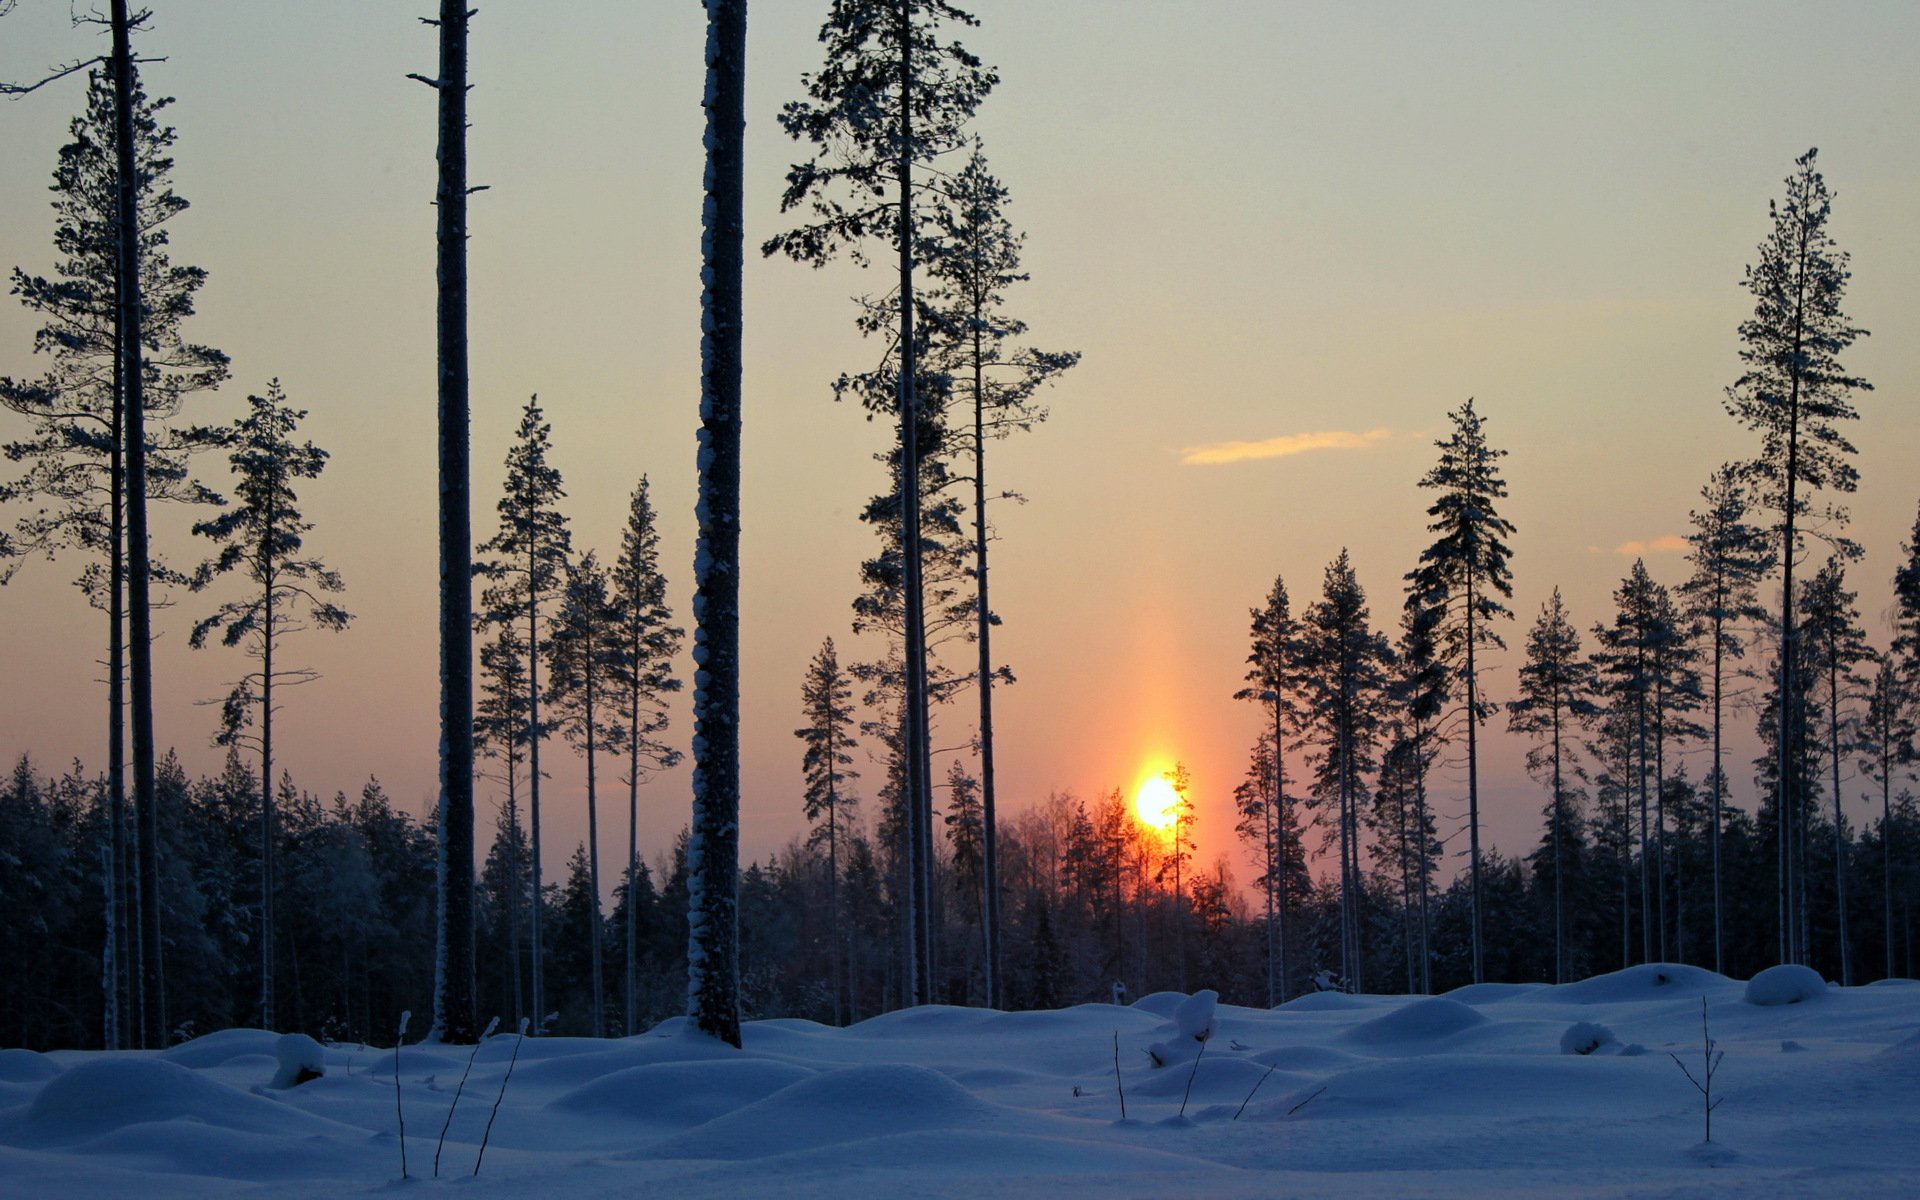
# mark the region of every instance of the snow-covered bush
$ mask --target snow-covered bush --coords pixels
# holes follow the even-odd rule
[[[279,1037],[274,1045],[279,1067],[268,1086],[275,1089],[286,1089],[323,1077],[326,1069],[324,1048],[310,1036],[298,1033],[288,1033]]]
[[[1594,1022],[1581,1021],[1572,1025],[1563,1033],[1560,1043],[1561,1054],[1580,1055],[1590,1055],[1604,1047],[1618,1045],[1615,1036],[1607,1026]]]
[[[1815,971],[1803,965],[1793,964],[1782,964],[1762,970],[1748,982],[1744,996],[1745,1002],[1758,1006],[1779,1006],[1799,1003],[1825,996],[1828,990],[1825,980]]]

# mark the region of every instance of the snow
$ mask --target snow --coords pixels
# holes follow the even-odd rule
[[[1797,1004],[1822,998],[1829,992],[1825,981],[1817,972],[1803,965],[1781,964],[1761,971],[1748,982],[1744,994],[1746,1003],[1761,1006],[1777,1006]]]
[[[1766,971],[1750,984],[1671,964],[1640,967],[1562,987],[1485,985],[1439,997],[1314,995],[1270,1011],[1175,994],[1033,1014],[932,1006],[880,1016],[843,1030],[794,1019],[747,1022],[740,1052],[688,1031],[682,1019],[625,1040],[493,1038],[480,1047],[406,1045],[397,1061],[411,1174],[426,1177],[470,1054],[474,1062],[441,1152],[442,1183],[472,1200],[551,1194],[582,1200],[654,1194],[682,1197],[1105,1197],[1430,1196],[1909,1195],[1920,1164],[1920,987],[1818,988],[1818,1003],[1747,1004],[1797,978]],[[207,1197],[364,1196],[391,1191],[400,1173],[393,1048],[305,1045],[256,1030],[229,1030],[159,1053],[0,1050],[0,1196],[63,1200],[116,1194],[166,1200]],[[1698,1059],[1702,999],[1725,1060],[1715,1079],[1714,1143],[1700,1143],[1699,1097],[1666,1054]],[[1153,1070],[1146,1048],[1193,1041],[1193,1027],[1211,1031],[1198,1061]],[[276,1074],[317,1049],[326,1074],[291,1089],[269,1088]],[[470,1178],[481,1135],[518,1049],[479,1178]],[[1120,1119],[1113,1052],[1117,1035],[1128,1120]]]

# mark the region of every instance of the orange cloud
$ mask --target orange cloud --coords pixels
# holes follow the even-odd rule
[[[1685,552],[1689,547],[1689,542],[1683,537],[1676,535],[1664,535],[1650,541],[1630,540],[1623,543],[1614,550],[1616,554],[1629,557],[1640,557],[1649,554]]]
[[[1324,431],[1281,436],[1256,442],[1232,441],[1182,449],[1182,465],[1215,465],[1288,456],[1324,449],[1366,449],[1392,436],[1392,429],[1382,427],[1364,432]]]

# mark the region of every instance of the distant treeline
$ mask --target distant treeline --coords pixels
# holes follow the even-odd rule
[[[1230,1003],[1266,1003],[1268,949],[1265,913],[1250,908],[1224,857],[1183,877],[1177,898],[1168,837],[1139,827],[1117,790],[1090,802],[1056,794],[1002,828],[1006,1006],[1022,1009],[1111,1000],[1116,982],[1133,998],[1158,989],[1213,987]],[[277,1025],[327,1039],[391,1043],[399,1012],[430,1010],[436,846],[431,829],[393,806],[376,782],[324,801],[283,778],[279,788]],[[41,1048],[101,1046],[105,1011],[107,813],[102,779],[77,767],[53,776],[21,758],[0,788],[0,1044]],[[166,1001],[177,1039],[256,1021],[259,797],[256,778],[237,757],[217,776],[190,780],[172,757],[160,772]],[[838,895],[847,983],[835,989],[826,850],[797,842],[741,874],[741,967],[745,1015],[835,1020],[857,1020],[895,1006],[896,938],[889,858],[867,832],[843,834]],[[609,1032],[639,1031],[685,1011],[686,882],[684,840],[619,885],[603,931]],[[1888,960],[1881,874],[1889,871],[1893,971],[1913,975],[1913,905],[1920,892],[1920,809],[1905,795],[1891,811],[1893,857],[1877,820],[1847,844],[1855,977],[1878,978]],[[1641,960],[1638,935],[1622,946],[1623,914],[1637,919],[1637,862],[1579,820],[1562,832],[1571,965],[1576,978]],[[528,877],[525,838],[503,810],[480,878],[478,959],[481,1008],[507,1025],[529,1012]],[[1519,860],[1489,852],[1482,867],[1488,979],[1543,982],[1554,978],[1552,851],[1545,835],[1539,849]],[[1728,973],[1743,977],[1775,961],[1776,868],[1769,829],[1738,808],[1728,810],[1722,843]],[[576,850],[564,879],[544,895],[547,1033],[580,1034],[590,1029],[592,917],[585,852]],[[1711,961],[1710,862],[1700,799],[1683,782],[1669,785],[1669,957],[1702,965]],[[942,841],[935,999],[959,1005],[984,1003],[976,864]],[[1313,883],[1297,860],[1282,931],[1293,949],[1282,995],[1337,985],[1342,929],[1335,882]],[[1412,990],[1416,937],[1395,875],[1368,872],[1360,902],[1365,987],[1378,993]],[[1435,991],[1470,982],[1470,902],[1465,875],[1432,897],[1432,975]],[[1808,838],[1812,965],[1831,976],[1838,970],[1830,830]],[[633,1030],[626,1025],[626,925],[633,913],[637,948]]]

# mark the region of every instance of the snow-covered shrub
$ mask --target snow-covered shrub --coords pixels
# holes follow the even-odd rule
[[[323,1077],[326,1070],[324,1047],[306,1034],[289,1033],[279,1037],[274,1045],[279,1067],[268,1086],[275,1089],[286,1089]]]
[[[1762,970],[1748,982],[1744,996],[1745,1002],[1758,1006],[1781,1006],[1812,1000],[1826,995],[1828,990],[1826,982],[1817,972],[1803,965],[1793,964],[1782,964]]]
[[[1615,1035],[1607,1026],[1598,1023],[1582,1021],[1574,1023],[1563,1033],[1560,1043],[1561,1054],[1580,1055],[1589,1055],[1607,1046],[1617,1046]]]

